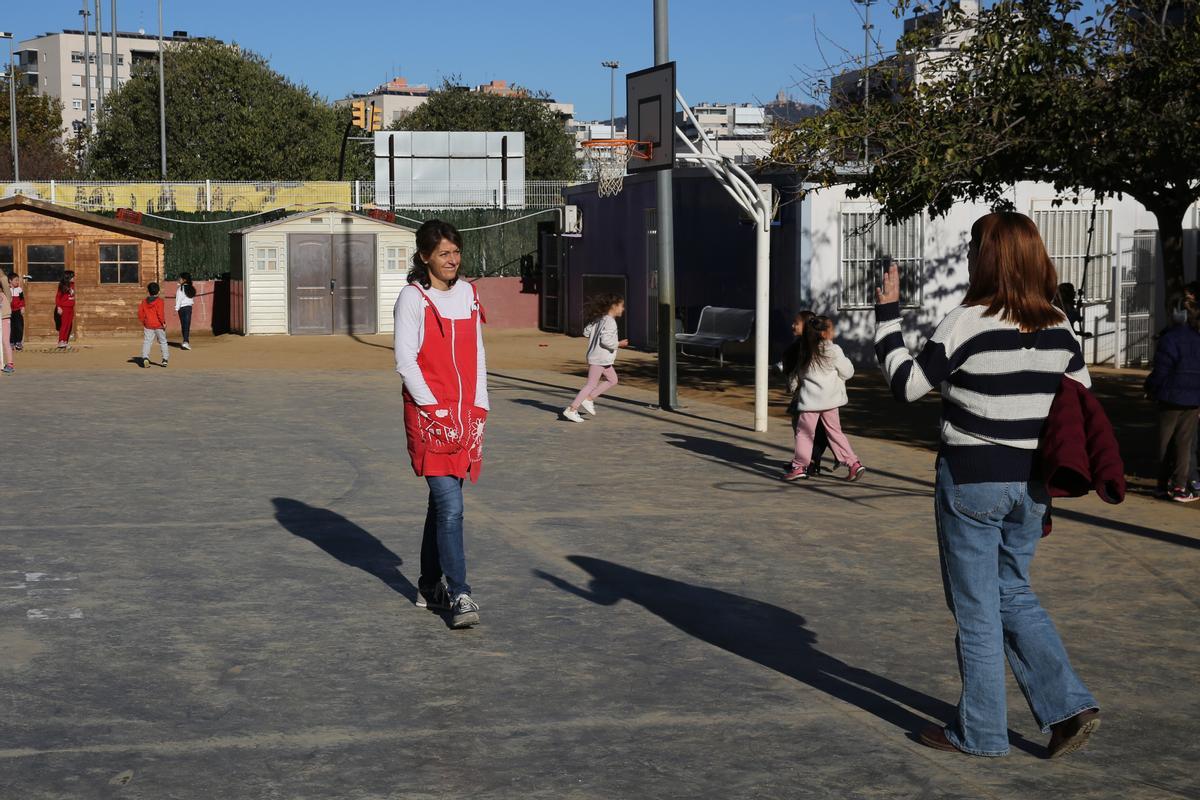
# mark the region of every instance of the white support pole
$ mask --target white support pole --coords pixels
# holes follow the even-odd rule
[[[362,206],[361,201],[361,181],[357,179],[354,182],[354,189],[353,193],[354,201],[354,208],[357,210],[361,210]]]
[[[771,222],[770,213],[771,203],[769,198],[764,199],[759,191],[760,207],[756,226],[755,327],[755,432],[766,432],[768,428],[768,392],[769,330],[768,325],[770,309],[770,234]]]
[[[56,203],[56,180],[52,179],[50,181],[50,203]]]
[[[212,209],[212,194],[211,179],[205,179],[205,210],[210,212]]]

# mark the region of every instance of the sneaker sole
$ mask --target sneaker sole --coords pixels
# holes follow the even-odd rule
[[[1192,496],[1182,497],[1178,496],[1170,497],[1174,502],[1185,503],[1195,502],[1196,500],[1200,500],[1200,496]]]
[[[471,627],[479,624],[479,616],[477,612],[470,612],[451,619],[450,627],[454,629],[459,629]]]
[[[785,474],[782,479],[787,482],[792,482],[800,480],[805,480],[810,476],[807,474],[802,474],[798,475],[790,476]]]
[[[849,482],[854,482],[859,480],[862,476],[867,471],[865,467],[861,467],[859,470],[847,476],[846,480]]]
[[[1078,732],[1064,743],[1058,750],[1050,754],[1048,758],[1055,759],[1069,755],[1083,748],[1087,743],[1090,737],[1100,726],[1100,718],[1096,717],[1082,724]]]

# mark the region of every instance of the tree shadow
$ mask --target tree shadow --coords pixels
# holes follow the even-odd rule
[[[363,570],[415,604],[418,590],[399,570],[403,560],[366,530],[339,514],[330,510],[311,506],[295,499],[277,497],[272,499],[275,509],[275,517],[282,527],[294,535],[309,541],[342,563]]]
[[[534,574],[559,589],[599,605],[612,606],[623,600],[633,602],[685,633],[728,652],[811,686],[835,699],[864,710],[912,735],[933,720],[950,720],[955,713],[955,706],[869,671],[852,666],[816,648],[817,635],[806,627],[806,619],[798,614],[764,602],[726,592],[673,580],[589,556],[573,555],[566,559],[591,576],[587,589],[537,569]],[[1043,749],[1010,730],[1009,737],[1015,747],[1041,756]]]

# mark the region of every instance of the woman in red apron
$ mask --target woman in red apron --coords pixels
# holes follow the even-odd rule
[[[60,314],[58,326],[58,348],[67,348],[73,324],[76,300],[74,284],[74,271],[67,271],[59,283],[55,300],[55,308]]]
[[[458,279],[462,244],[461,234],[449,223],[430,219],[416,233],[417,248],[408,276],[409,285],[402,290],[395,306],[395,352],[397,372],[404,378],[404,415],[407,446],[415,474],[426,479],[430,491],[422,544],[418,606],[450,611],[451,628],[469,627],[479,623],[479,611],[467,582],[463,530],[462,483],[468,475],[475,482],[481,471],[483,438],[488,406],[482,327],[484,316],[473,285]]]

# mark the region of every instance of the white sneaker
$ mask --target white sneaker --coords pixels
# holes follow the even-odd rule
[[[190,350],[190,344],[186,342],[185,342],[181,345],[181,349],[186,350]]]
[[[590,415],[595,416],[596,414],[595,406],[593,401],[589,399],[586,399],[581,402],[581,408]]]
[[[570,421],[580,423],[584,422],[583,417],[576,411],[568,407],[561,412],[562,417]]]

